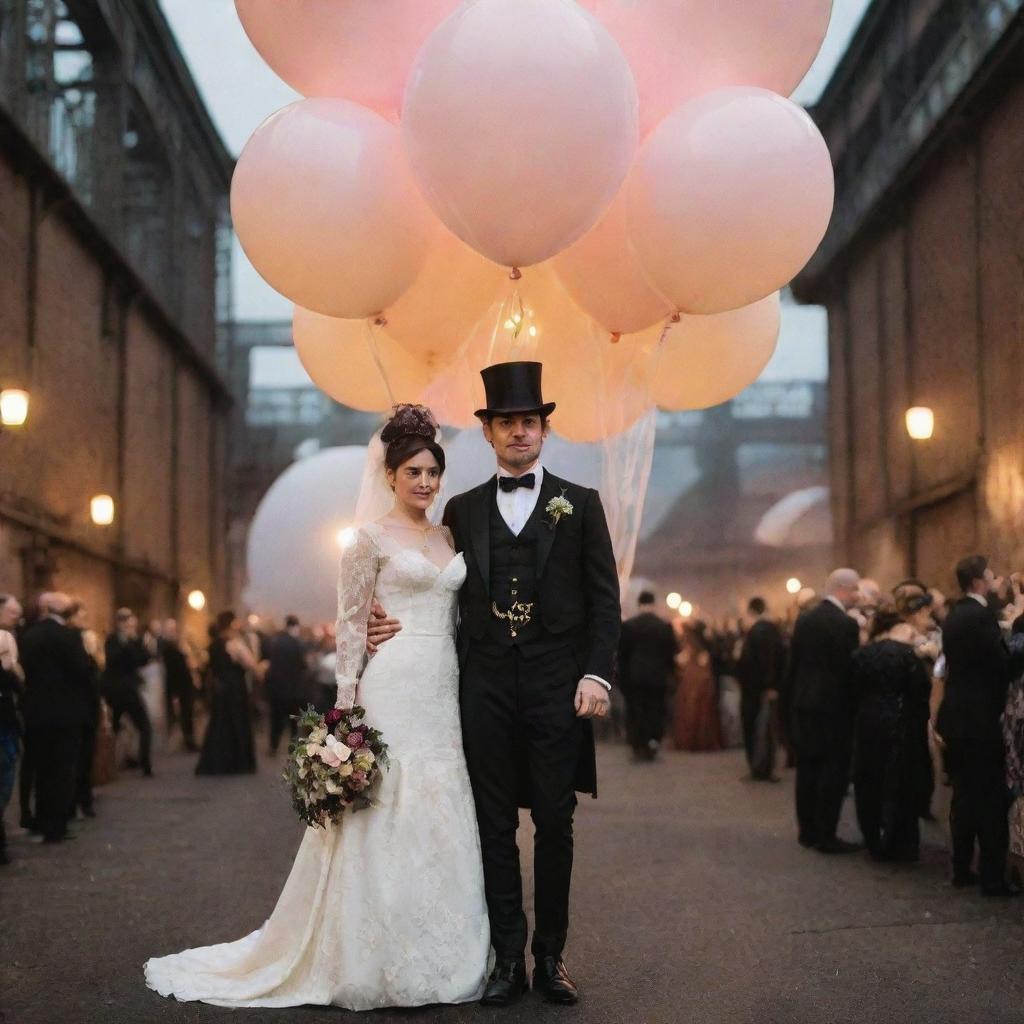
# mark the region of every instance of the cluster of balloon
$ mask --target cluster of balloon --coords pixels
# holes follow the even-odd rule
[[[805,112],[786,98],[810,67],[828,28],[832,0],[427,0],[235,0],[246,34],[273,70],[305,97],[265,121],[238,159],[231,208],[242,247],[265,280],[295,303],[295,344],[316,385],[343,404],[374,412],[406,399],[428,401],[444,424],[469,426],[482,397],[475,371],[496,358],[537,357],[546,363],[546,390],[560,400],[554,428],[568,439],[594,441],[625,431],[656,403],[666,409],[701,408],[730,399],[754,380],[770,357],[778,336],[778,291],[807,263],[826,231],[833,203],[832,167],[826,144]]]

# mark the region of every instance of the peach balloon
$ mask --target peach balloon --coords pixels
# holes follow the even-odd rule
[[[621,50],[594,17],[572,0],[480,0],[466,5],[439,26],[425,44],[410,75],[403,106],[402,127],[413,170],[432,208],[454,233],[487,258],[505,266],[530,266],[549,258],[582,236],[601,217],[625,179],[637,146],[637,100],[632,75]]]
[[[671,325],[658,353],[653,374],[653,397],[660,408],[675,411],[704,409],[729,401],[758,379],[775,351],[780,330],[781,310],[778,293],[747,307],[711,316],[683,316],[679,323]]]
[[[596,0],[595,12],[621,46],[633,68],[640,99],[641,132],[645,137],[665,116],[682,103],[710,90],[735,85],[759,86],[787,96],[797,87],[813,62],[828,30],[832,6],[830,0],[680,0]]]
[[[417,402],[430,378],[420,361],[407,352],[382,329],[362,320],[331,318],[296,306],[293,315],[293,339],[299,359],[316,386],[334,400],[352,409],[368,412],[386,411],[396,402]],[[374,356],[373,344],[388,380],[386,384]]]
[[[440,22],[459,6],[460,0],[235,0],[239,18],[253,45],[278,76],[304,96],[344,98],[362,104],[396,121],[409,71],[419,48]]]
[[[654,290],[643,271],[629,238],[626,211],[626,192],[625,188],[614,201],[602,220],[581,239],[554,259],[552,265],[564,288],[579,307],[609,332],[625,334],[642,330],[664,319],[674,311],[668,301]]]
[[[433,244],[422,270],[410,288],[385,311],[388,333],[412,353],[428,361],[431,366],[439,368],[457,352],[483,314],[494,302],[500,290],[508,285],[506,271],[478,254],[439,225]]]
[[[616,342],[592,323],[590,329],[542,347],[540,356],[545,368],[545,390],[558,405],[552,417],[552,429],[567,440],[579,443],[600,441],[626,431],[654,407],[651,378],[658,342],[665,328],[660,323],[642,332],[623,336]]]
[[[398,129],[377,114],[346,100],[312,99],[300,101],[274,114],[253,134],[237,163],[231,190],[231,213],[241,245],[258,272],[272,287],[299,305],[334,317],[362,317],[376,314],[393,303],[412,284],[427,254],[432,220],[408,170]]]
[[[826,142],[805,112],[788,100],[762,89],[740,87],[715,91],[686,104],[669,116],[645,142],[630,180],[628,207],[630,238],[652,285],[678,309],[690,313],[714,313],[749,305],[787,284],[807,264],[826,232],[834,203],[834,178]]]

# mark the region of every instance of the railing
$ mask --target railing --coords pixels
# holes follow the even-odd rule
[[[327,397],[315,389],[301,388],[263,388],[250,390],[246,412],[246,423],[252,427],[279,426],[316,426],[322,423],[328,413],[331,403]]]

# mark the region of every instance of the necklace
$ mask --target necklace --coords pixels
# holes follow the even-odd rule
[[[398,529],[402,529],[419,533],[421,536],[420,552],[425,554],[427,550],[430,534],[439,528],[430,523],[425,527],[419,527],[412,524],[395,522],[391,520],[384,520],[385,525]]]

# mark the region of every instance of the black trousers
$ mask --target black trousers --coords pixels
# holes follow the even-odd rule
[[[77,810],[91,810],[93,805],[92,775],[98,728],[97,722],[91,721],[82,727],[80,735],[81,740],[77,762],[74,795],[72,800],[71,815]]]
[[[38,828],[35,820],[36,786],[36,761],[33,737],[27,729],[23,738],[22,755],[19,774],[19,791],[20,823],[23,828]]]
[[[36,760],[35,777],[36,802],[35,819],[38,829],[45,839],[57,840],[66,834],[69,815],[73,805],[81,734],[81,724],[59,726],[30,726],[28,730],[32,744],[38,753]]]
[[[270,698],[270,751],[272,755],[276,753],[281,737],[287,729],[292,740],[297,736],[298,724],[292,716],[298,715],[299,709],[295,701],[276,698]]]
[[[170,736],[175,724],[180,724],[183,738],[186,744],[190,747],[195,745],[194,731],[194,708],[195,690],[190,681],[186,681],[173,685],[168,685],[166,692],[166,716],[168,736]],[[174,698],[177,698],[177,714],[174,705]]]
[[[151,771],[151,753],[152,727],[146,708],[136,687],[119,687],[107,697],[112,716],[112,725],[115,735],[120,731],[122,715],[127,715],[139,734],[139,763],[145,771]]]
[[[573,814],[576,806],[575,781],[583,730],[575,714],[574,696],[581,673],[571,650],[557,650],[529,660],[518,649],[472,648],[461,673],[461,698],[464,745],[478,816],[492,944],[499,959],[523,957],[528,936],[517,837],[520,797],[528,796],[534,825],[535,930],[531,946],[534,956],[560,956],[566,942],[573,849]]]
[[[650,741],[661,742],[664,737],[667,713],[666,696],[666,687],[633,687],[625,694],[626,710],[627,738],[630,745],[637,754],[647,755],[651,753]]]
[[[978,871],[982,889],[996,888],[1004,882],[1008,850],[1008,795],[1005,776],[1005,753],[1001,740],[985,741],[981,740],[949,739],[946,746],[946,764],[953,788],[950,812],[950,828],[953,848],[952,857],[954,876],[963,878],[970,872],[976,841],[979,849]]]
[[[758,724],[764,702],[763,689],[751,687],[743,687],[741,694],[741,719],[746,757],[753,778],[762,779],[772,778],[774,771],[777,714],[773,714],[768,729],[768,735],[762,739],[768,745],[766,761],[767,765],[755,763],[759,752]]]
[[[796,813],[801,841],[810,844],[826,842],[835,837],[843,802],[849,783],[851,763],[852,728],[847,719],[797,711],[795,718],[796,764]]]

